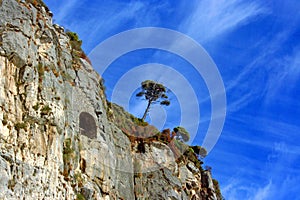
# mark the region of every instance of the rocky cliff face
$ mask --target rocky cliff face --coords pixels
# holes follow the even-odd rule
[[[138,144],[133,142],[124,134],[115,118],[119,113],[112,113],[106,102],[101,79],[81,53],[73,47],[69,37],[60,26],[52,24],[52,13],[39,1],[0,0],[0,154],[0,199],[124,199],[128,200],[137,199],[218,199],[212,180],[210,172],[201,170],[190,161],[178,163],[168,145],[157,141],[145,146],[145,152],[141,153],[136,150]],[[113,119],[108,121],[108,115]]]

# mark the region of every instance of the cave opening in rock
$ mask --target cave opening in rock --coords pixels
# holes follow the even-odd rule
[[[92,139],[95,138],[96,138],[97,134],[96,135],[97,131],[96,123],[94,117],[90,114],[86,112],[81,112],[79,118],[79,122],[80,132],[81,134],[86,136]]]

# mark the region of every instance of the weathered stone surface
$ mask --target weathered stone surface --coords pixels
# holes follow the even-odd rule
[[[211,175],[211,172],[209,171],[204,171],[202,175],[203,176],[202,181],[203,186],[205,186],[210,193],[211,195],[210,194],[209,199],[216,200],[217,200],[217,196],[216,196],[214,187]]]
[[[163,169],[164,176],[167,181],[168,181],[170,185],[179,190],[181,189],[181,183],[177,176],[176,176],[168,169]]]
[[[199,173],[200,171],[193,163],[189,162],[187,164],[188,169],[194,173]]]
[[[117,184],[116,183],[116,188],[119,193],[120,197],[124,199],[134,199],[134,178],[133,176],[134,172],[131,151],[131,144],[129,140],[115,125],[111,124],[112,130],[114,134],[113,135],[114,142],[115,146],[116,164],[116,175],[115,179]]]
[[[194,177],[193,173],[186,167],[188,166],[182,165],[184,166],[180,166],[179,169],[179,177],[182,182],[183,183],[187,182],[189,180],[193,179]]]
[[[153,171],[156,171],[162,169],[162,168],[166,168],[170,170],[174,173],[177,172],[177,166],[173,153],[170,148],[166,145],[162,143],[158,142],[154,142],[150,144],[152,145],[145,145],[145,153],[135,153],[134,155],[134,159],[138,162],[141,164],[140,170],[142,170],[137,172],[146,173]],[[137,147],[135,147],[136,152],[137,151]]]

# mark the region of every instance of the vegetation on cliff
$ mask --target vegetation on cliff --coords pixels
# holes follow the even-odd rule
[[[141,91],[137,94],[135,95],[138,97],[142,97],[143,95],[148,102],[147,106],[142,118],[141,119],[142,121],[145,120],[147,114],[150,108],[151,104],[160,102],[159,103],[162,105],[166,105],[166,106],[170,105],[170,101],[166,100],[168,99],[168,96],[166,94],[167,91],[165,86],[161,84],[151,80],[146,80],[141,83]]]
[[[116,124],[130,140],[133,148],[137,145],[138,152],[144,152],[144,145],[150,145],[154,142],[160,142],[165,144],[169,146],[173,153],[178,163],[186,163],[189,161],[193,162],[199,169],[203,170],[201,166],[203,163],[203,159],[207,153],[204,147],[198,146],[190,146],[185,143],[190,139],[190,134],[182,127],[175,127],[173,130],[167,129],[160,131],[155,127],[125,111],[122,107],[110,102],[107,103],[108,107],[107,112],[112,114],[110,120]]]

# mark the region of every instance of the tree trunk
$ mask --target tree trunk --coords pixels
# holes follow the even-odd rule
[[[149,110],[150,106],[152,102],[152,101],[149,100],[148,103],[147,107],[142,118],[143,122],[144,121]]]

